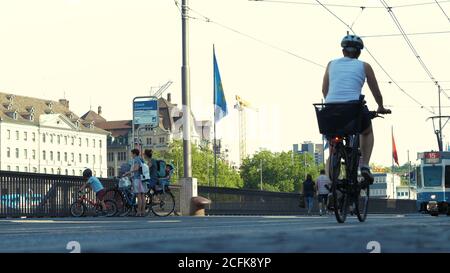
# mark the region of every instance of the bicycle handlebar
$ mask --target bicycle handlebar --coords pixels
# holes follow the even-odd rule
[[[380,114],[383,115],[391,114],[392,113],[391,110],[388,110],[388,111],[384,113],[380,113],[376,111],[369,111],[369,115],[370,119],[373,119],[378,117],[383,118],[385,117],[380,116]]]

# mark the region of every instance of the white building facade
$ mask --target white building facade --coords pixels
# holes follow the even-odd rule
[[[108,132],[95,127],[93,123],[89,123],[75,116],[68,108],[68,103],[53,102],[32,98],[9,95],[0,93],[0,99],[2,103],[0,113],[0,170],[9,171],[81,176],[84,168],[91,168],[97,177],[107,177],[106,143]]]
[[[370,187],[370,197],[388,199],[396,199],[397,194],[396,189],[401,186],[401,178],[399,175],[390,173],[374,173],[374,183]]]

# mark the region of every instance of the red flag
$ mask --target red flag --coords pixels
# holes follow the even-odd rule
[[[392,155],[395,162],[399,167],[398,158],[397,151],[395,142],[393,132],[392,133],[392,147],[393,155]]]

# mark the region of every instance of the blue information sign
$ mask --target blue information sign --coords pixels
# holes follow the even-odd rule
[[[158,101],[153,99],[149,100],[143,101],[134,101],[133,106],[133,116],[134,124],[137,125],[148,125],[154,128],[158,126],[159,124]]]

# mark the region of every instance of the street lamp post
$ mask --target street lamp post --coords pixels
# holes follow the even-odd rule
[[[182,52],[182,69],[181,73],[182,81],[181,88],[182,86],[183,124],[183,151],[184,173],[182,182],[180,207],[182,215],[191,215],[191,198],[197,196],[197,180],[192,177],[192,169],[191,165],[192,161],[191,150],[191,129],[190,84],[189,52],[188,27],[188,22],[189,18],[188,13],[189,10],[188,5],[188,0],[182,0]]]
[[[262,192],[263,188],[263,180],[262,165],[262,158],[260,161],[260,189]]]

